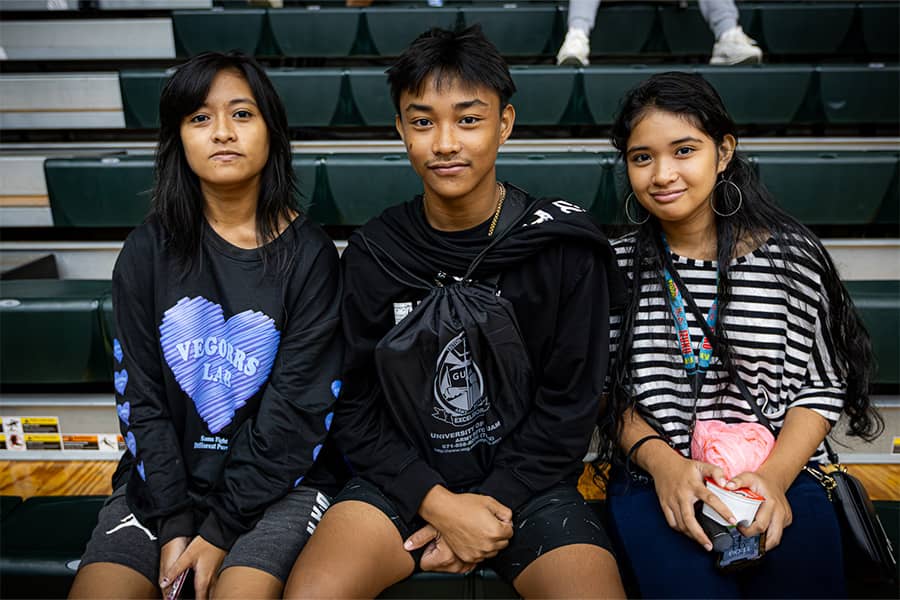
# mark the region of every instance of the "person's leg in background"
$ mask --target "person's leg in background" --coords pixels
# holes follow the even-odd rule
[[[759,63],[762,59],[762,52],[754,40],[745,34],[738,22],[739,12],[733,0],[699,0],[699,6],[701,13],[709,26],[716,40],[709,63],[727,65],[753,63]]]
[[[587,66],[589,62],[590,49],[589,42],[589,37],[595,23],[596,15],[601,0],[570,0],[568,11],[568,29],[566,37],[557,55],[557,64],[564,65]]]

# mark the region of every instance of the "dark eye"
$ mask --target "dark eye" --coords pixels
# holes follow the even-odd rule
[[[632,162],[637,164],[641,164],[646,162],[650,160],[650,155],[646,153],[641,153],[637,154],[633,154],[631,158]]]
[[[253,115],[248,110],[242,109],[240,110],[239,110],[234,113],[234,117],[244,119],[249,118]]]
[[[694,149],[690,147],[681,147],[676,150],[676,156],[686,156],[692,154],[694,151]]]
[[[471,125],[475,124],[481,120],[476,117],[472,116],[466,116],[461,119],[460,122],[467,125]]]
[[[210,118],[206,115],[202,114],[198,114],[192,117],[191,116],[190,122],[195,123],[199,123],[207,121]]]
[[[426,127],[430,125],[431,123],[429,119],[423,118],[416,118],[418,119],[413,119],[411,122],[413,126],[420,127]]]

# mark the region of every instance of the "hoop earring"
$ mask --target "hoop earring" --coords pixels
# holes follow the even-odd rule
[[[624,209],[626,216],[630,222],[637,225],[641,225],[645,223],[649,220],[650,216],[649,210],[645,219],[641,221],[636,220],[631,214],[629,210],[630,199],[635,196],[634,192],[632,190],[626,198],[624,204]]]
[[[743,198],[741,190],[738,185],[728,179],[722,178],[714,187],[713,193],[709,200],[711,208],[715,214],[721,217],[728,217],[732,216],[738,212],[742,205]],[[723,183],[729,184],[737,191],[739,199],[736,207],[730,213],[724,213],[720,212],[716,209],[715,198],[715,191]],[[723,191],[723,196],[727,195]]]

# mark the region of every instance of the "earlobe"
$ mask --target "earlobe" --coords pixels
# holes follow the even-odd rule
[[[717,173],[721,173],[725,171],[733,158],[737,143],[735,137],[729,134],[725,135],[721,144],[718,150],[719,159],[717,167]]]
[[[508,139],[512,132],[515,120],[515,110],[513,104],[507,104],[501,113],[500,124],[500,130],[501,138],[500,143],[503,144]]]

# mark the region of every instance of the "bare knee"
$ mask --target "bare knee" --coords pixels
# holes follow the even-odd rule
[[[611,553],[601,547],[585,544],[574,544],[554,549],[541,556],[526,567],[513,582],[515,589],[525,598],[625,598],[624,590],[615,560]]]
[[[80,569],[77,574],[69,593],[69,599],[99,599],[114,598],[141,599],[159,597],[160,592],[157,586],[143,575],[135,570],[120,564],[99,562],[87,565]]]
[[[348,501],[336,504],[327,511],[295,563],[285,587],[284,598],[326,598],[375,597],[388,587],[410,575],[415,567],[410,554],[403,549],[401,536],[391,520],[377,508],[362,502]]]

